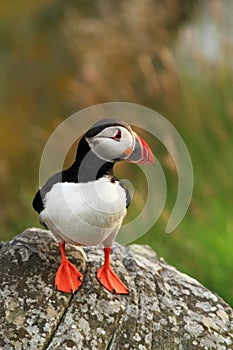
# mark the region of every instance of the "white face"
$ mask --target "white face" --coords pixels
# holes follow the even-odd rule
[[[112,161],[119,158],[124,153],[128,154],[132,150],[134,146],[134,138],[131,132],[122,126],[111,126],[104,129],[96,135],[90,138],[86,137],[86,139],[91,149],[98,157],[107,161]]]

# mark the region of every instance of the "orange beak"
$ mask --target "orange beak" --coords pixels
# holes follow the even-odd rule
[[[145,140],[138,135],[134,132],[135,142],[134,148],[130,150],[126,150],[125,153],[129,155],[126,160],[130,161],[129,162],[141,164],[148,163],[154,164],[154,157],[152,152],[149,146],[145,141]]]

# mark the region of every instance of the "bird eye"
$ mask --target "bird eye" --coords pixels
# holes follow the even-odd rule
[[[121,130],[118,130],[117,132],[113,137],[114,140],[119,141],[120,141],[122,135]]]

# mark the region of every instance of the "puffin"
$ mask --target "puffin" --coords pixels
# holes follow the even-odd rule
[[[82,284],[84,279],[82,274],[66,257],[65,247],[66,243],[78,246],[93,246],[102,245],[104,249],[104,263],[97,271],[96,276],[101,285],[114,294],[129,294],[129,290],[111,268],[110,259],[113,243],[119,231],[131,200],[130,192],[121,181],[115,177],[113,169],[116,162],[124,161],[141,164],[148,163],[154,164],[154,159],[152,151],[144,139],[134,132],[129,124],[123,121],[105,118],[95,123],[81,138],[78,145],[75,160],[71,166],[51,176],[35,195],[32,204],[34,209],[39,215],[39,222],[50,230],[57,239],[61,255],[61,263],[56,273],[54,285],[58,291],[74,294]]]

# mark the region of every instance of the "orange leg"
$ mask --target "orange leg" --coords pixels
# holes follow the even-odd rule
[[[120,294],[129,294],[129,292],[127,288],[124,284],[117,276],[112,270],[110,264],[110,260],[111,248],[104,248],[105,258],[104,264],[103,265],[97,272],[97,278],[100,283],[107,289],[113,293]]]
[[[78,288],[82,285],[83,277],[83,276],[78,270],[67,258],[65,252],[65,242],[61,242],[63,243],[59,243],[59,246],[61,254],[62,259],[61,264],[57,271],[55,279],[55,286],[57,290],[69,293],[73,293],[78,290]]]

